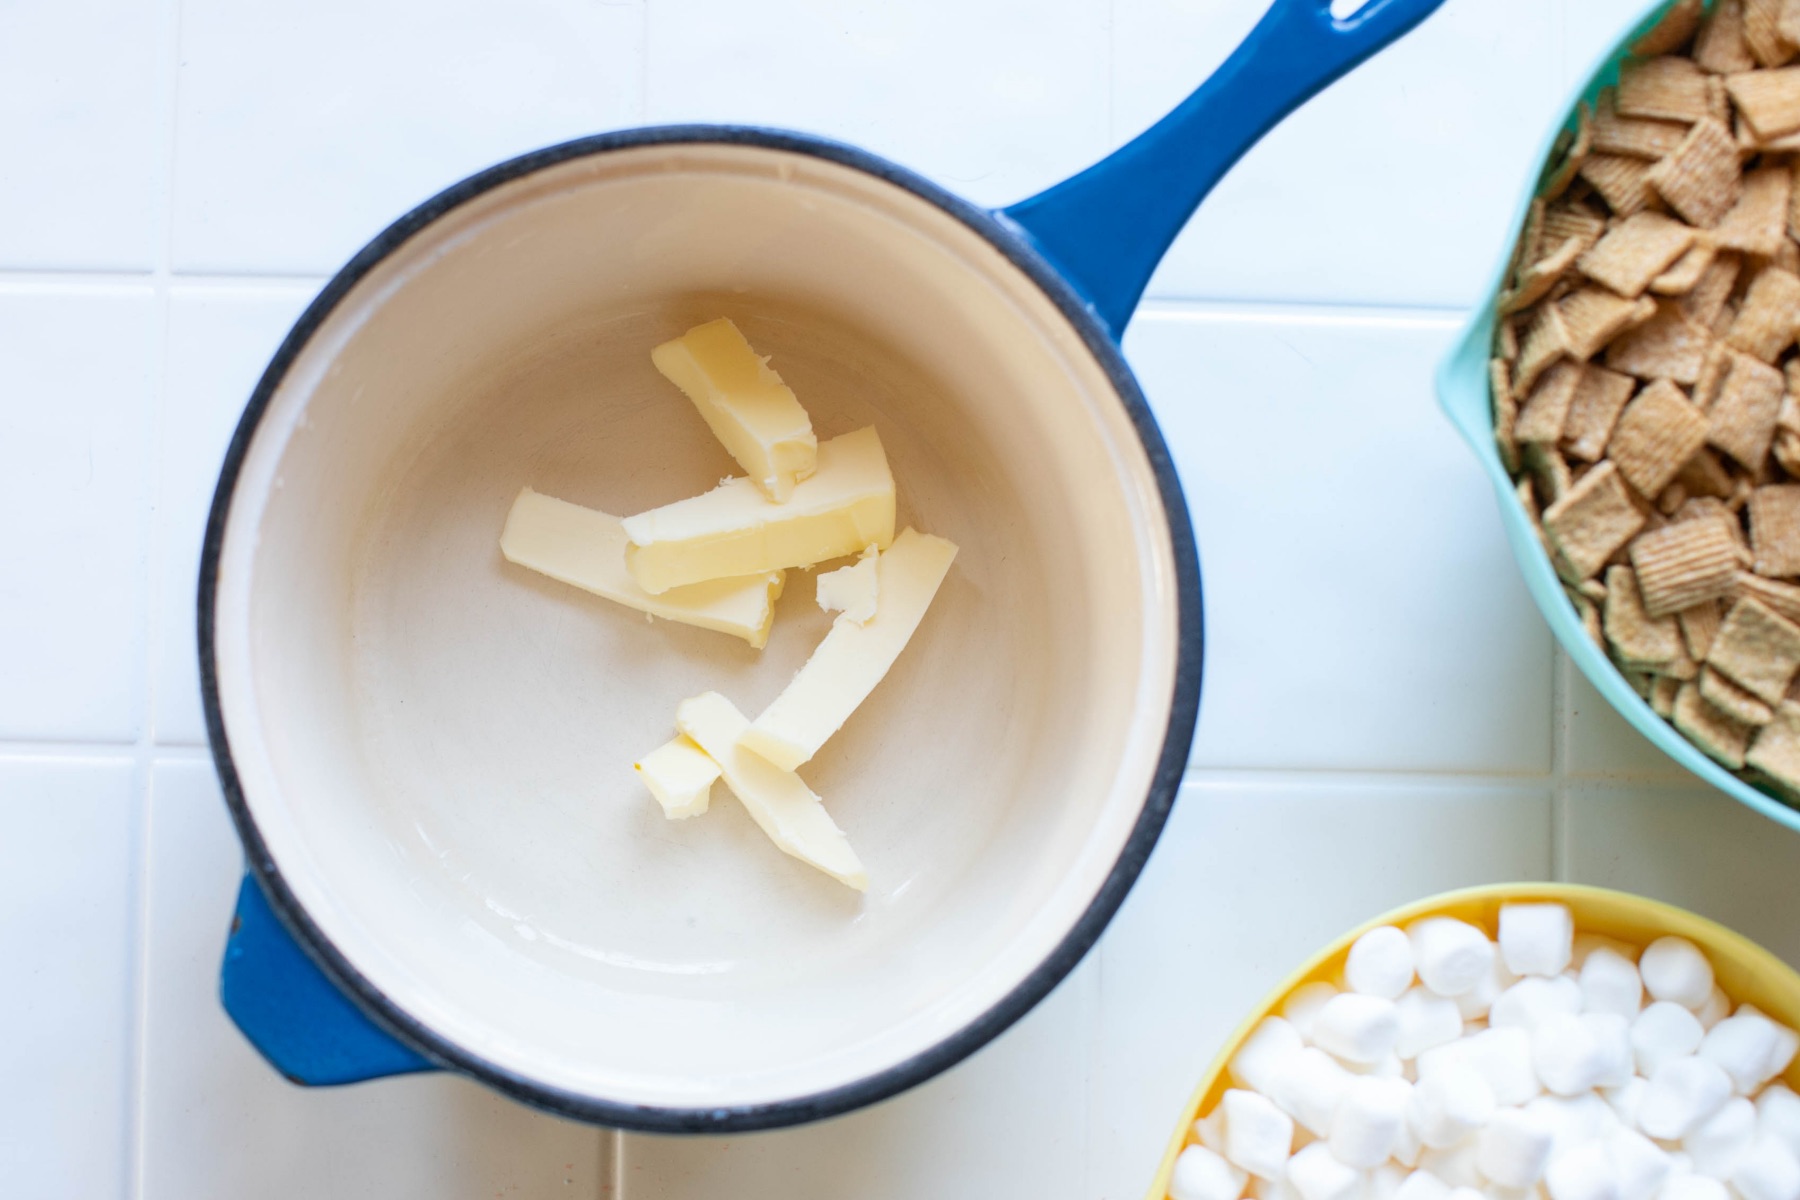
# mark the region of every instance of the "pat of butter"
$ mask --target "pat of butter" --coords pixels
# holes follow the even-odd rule
[[[722,773],[716,762],[685,734],[680,734],[634,764],[634,768],[670,821],[703,814],[709,810],[711,787]]]
[[[816,599],[822,611],[842,613],[843,617],[861,625],[876,613],[878,599],[877,548],[872,546],[867,548],[857,563],[818,575],[816,581]]]
[[[527,487],[515,498],[501,537],[501,551],[509,561],[627,606],[662,618],[738,636],[759,650],[766,644],[773,618],[773,603],[782,591],[783,575],[779,570],[699,583],[651,595],[638,585],[626,566],[627,538],[619,518],[541,494]]]
[[[723,318],[692,328],[679,338],[656,346],[651,355],[656,368],[687,395],[720,442],[771,500],[785,503],[797,483],[815,473],[818,444],[807,413],[777,373],[752,348],[730,318]]]
[[[730,478],[709,492],[624,519],[623,528],[630,541],[625,560],[638,583],[651,595],[709,579],[754,575],[790,567],[802,567],[861,551],[867,545],[888,546],[894,536],[895,492],[893,479],[876,429],[869,427],[821,443],[816,474],[797,485],[787,503],[772,503],[749,478]]]
[[[861,625],[841,615],[795,678],[744,734],[740,745],[779,767],[791,770],[810,760],[879,683],[912,636],[945,577],[958,549],[952,542],[908,528],[876,560],[879,605],[873,617]]]
[[[676,726],[716,761],[728,786],[763,831],[784,852],[827,873],[857,891],[867,891],[867,873],[841,831],[826,812],[820,800],[798,776],[740,748],[737,742],[750,724],[728,699],[711,691],[682,702],[677,711]]]

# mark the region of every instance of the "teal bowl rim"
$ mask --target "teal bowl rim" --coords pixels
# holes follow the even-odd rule
[[[1704,781],[1779,824],[1800,831],[1800,811],[1732,774],[1684,738],[1633,690],[1607,656],[1590,639],[1540,543],[1534,526],[1516,495],[1513,482],[1501,462],[1493,435],[1492,402],[1488,373],[1498,300],[1532,200],[1537,195],[1558,135],[1572,127],[1579,102],[1592,102],[1600,90],[1616,81],[1618,65],[1630,46],[1670,8],[1675,0],[1654,0],[1587,74],[1544,139],[1534,160],[1539,166],[1517,204],[1497,264],[1490,273],[1483,300],[1437,370],[1436,389],[1441,408],[1475,453],[1494,487],[1509,544],[1532,597],[1562,647],[1593,686],[1631,725],[1671,758]]]

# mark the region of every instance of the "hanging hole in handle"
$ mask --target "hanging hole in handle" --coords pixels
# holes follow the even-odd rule
[[[1329,10],[1331,16],[1335,19],[1341,21],[1350,18],[1373,2],[1375,0],[1332,0]]]

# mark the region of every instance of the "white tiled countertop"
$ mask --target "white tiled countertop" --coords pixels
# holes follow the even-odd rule
[[[309,1092],[286,1085],[242,1042],[216,1005],[216,967],[241,864],[203,746],[190,625],[199,530],[223,443],[263,361],[322,280],[389,218],[494,159],[585,132],[642,123],[712,118],[796,126],[860,142],[984,203],[1010,202],[1087,164],[1184,96],[1252,24],[1264,0],[771,0],[438,0],[0,0],[0,900],[0,1193],[30,1197],[284,1198],[1137,1198],[1190,1084],[1247,1005],[1320,942],[1381,909],[1447,887],[1511,878],[1564,878],[1644,890],[1729,923],[1800,963],[1800,839],[1697,784],[1629,731],[1557,654],[1512,568],[1487,486],[1430,398],[1431,369],[1484,281],[1540,133],[1575,77],[1639,0],[1452,0],[1417,33],[1289,119],[1220,187],[1170,254],[1125,342],[1184,474],[1204,561],[1209,638],[1206,691],[1188,785],[1146,873],[1098,949],[1036,1012],[964,1065],[888,1104],[814,1127],[724,1140],[620,1136],[543,1117],[444,1075]]]

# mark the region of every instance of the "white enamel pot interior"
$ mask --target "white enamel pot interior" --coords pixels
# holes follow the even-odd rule
[[[824,142],[745,130],[685,129],[596,137],[515,160],[444,193],[377,239],[324,291],[268,368],[230,452],[208,535],[201,599],[203,669],[216,758],[255,873],[306,950],[383,1025],[432,1058],[526,1100],[573,1115],[651,1129],[751,1127],[823,1116],[891,1093],[963,1057],[1024,1012],[1078,961],[1124,896],[1167,814],[1188,748],[1199,688],[1200,603],[1191,535],[1165,451],[1115,346],[1060,279],[988,215],[871,156]],[[808,573],[792,572],[768,648],[634,613],[503,562],[496,539],[521,486],[623,515],[685,497],[736,471],[693,408],[650,364],[651,346],[720,314],[733,317],[807,405],[821,438],[875,424],[900,487],[901,522],[953,539],[962,552],[918,634],[883,685],[802,773],[850,837],[872,878],[864,897],[775,850],[721,784],[704,818],[668,823],[633,776],[631,762],[669,737],[679,700],[715,688],[752,715],[775,696],[828,628]]]

